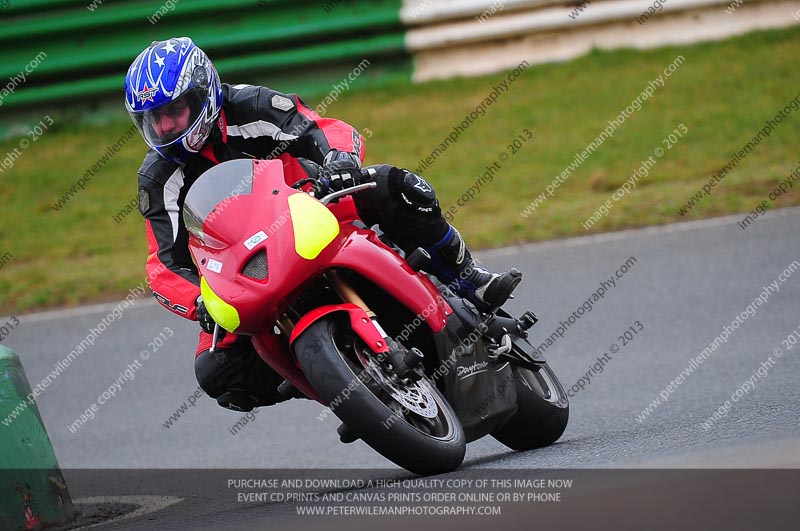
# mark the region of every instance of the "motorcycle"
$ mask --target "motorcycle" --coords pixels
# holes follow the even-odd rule
[[[200,275],[201,292],[210,315],[226,331],[250,336],[257,353],[286,380],[278,389],[282,393],[299,392],[329,408],[343,422],[338,431],[342,443],[359,439],[399,466],[422,476],[458,469],[465,455],[466,444],[489,434],[513,450],[522,451],[551,445],[563,434],[570,414],[567,396],[548,362],[527,341],[528,331],[538,320],[530,310],[517,319],[501,309],[484,314],[423,271],[431,258],[421,247],[407,256],[359,220],[351,195],[376,186],[373,181],[316,198],[306,177],[293,185],[295,168],[286,160],[241,160],[225,162],[208,170],[192,185],[185,199],[183,218],[190,235],[189,246]]]

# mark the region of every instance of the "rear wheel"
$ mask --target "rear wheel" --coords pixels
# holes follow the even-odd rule
[[[460,421],[438,389],[425,378],[415,382],[402,382],[391,374],[353,331],[341,315],[329,315],[310,325],[294,343],[294,349],[304,373],[325,404],[366,443],[385,457],[407,470],[423,475],[442,473],[454,470],[462,463],[465,454],[466,440]]]
[[[569,415],[569,407],[568,398],[555,374],[546,362],[538,371],[517,367],[513,367],[518,403],[518,409],[514,416],[500,428],[493,432],[492,436],[513,450],[521,451],[548,446],[560,438],[566,427]]]

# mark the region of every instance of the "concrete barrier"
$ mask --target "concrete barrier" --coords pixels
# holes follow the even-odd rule
[[[49,438],[34,400],[28,400],[31,389],[18,356],[10,349],[0,346],[0,529],[10,531],[39,529],[46,526],[64,523],[74,517],[74,508],[64,479],[59,467]]]
[[[729,13],[732,0],[593,0],[586,2],[570,0],[405,0],[400,18],[410,28],[406,35],[406,47],[412,52],[415,62],[413,78],[416,82],[459,76],[470,77],[511,69],[524,60],[534,64],[572,60],[595,49],[637,48],[642,49],[723,39],[761,29],[788,27],[799,24],[800,0],[748,0]]]

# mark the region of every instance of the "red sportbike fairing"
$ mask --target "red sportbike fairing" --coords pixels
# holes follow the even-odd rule
[[[558,439],[567,424],[568,399],[549,366],[526,340],[526,330],[536,322],[530,311],[518,320],[501,311],[484,315],[421,272],[428,256],[420,249],[406,260],[359,220],[349,195],[375,185],[365,184],[318,200],[291,183],[305,178],[295,161],[285,160],[235,160],[215,166],[198,179],[187,194],[183,217],[190,235],[189,246],[201,277],[201,292],[211,316],[227,331],[251,336],[258,354],[299,391],[327,406],[344,422],[339,432],[344,442],[361,438],[385,457],[421,475],[452,470],[461,465],[467,441],[491,434],[515,450],[547,445]]]

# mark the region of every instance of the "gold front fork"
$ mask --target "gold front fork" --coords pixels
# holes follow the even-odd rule
[[[325,273],[325,277],[339,296],[344,302],[351,303],[363,309],[369,318],[374,321],[377,315],[372,311],[358,294],[342,277],[337,271],[329,271]],[[296,314],[296,317],[292,317],[287,313],[278,318],[276,324],[283,334],[289,337],[297,322],[301,316]]]
[[[337,271],[328,271],[325,275],[330,284],[344,302],[352,303],[364,310],[370,319],[375,319],[376,315],[366,304],[358,294],[341,276]]]

